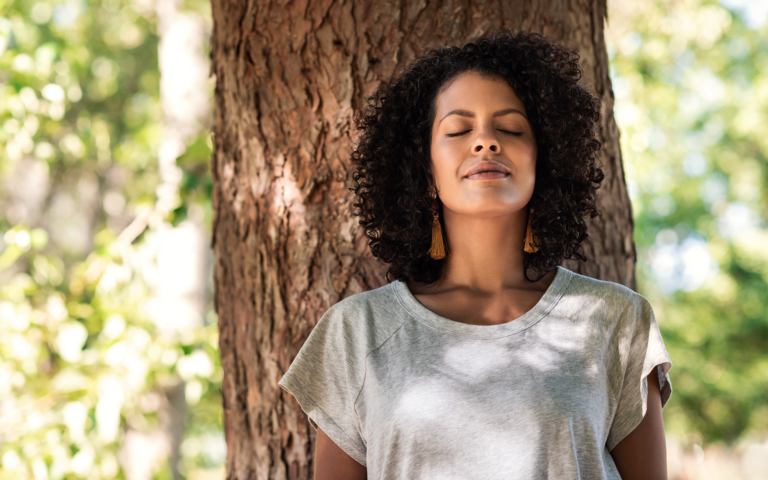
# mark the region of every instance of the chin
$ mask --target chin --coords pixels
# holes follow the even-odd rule
[[[465,214],[488,215],[494,216],[507,214],[511,214],[525,208],[529,201],[530,195],[526,197],[521,196],[518,192],[503,192],[484,189],[481,191],[470,192],[466,195],[456,196],[444,206],[458,213]]]
[[[503,216],[511,215],[519,211],[526,206],[504,204],[501,202],[495,205],[483,204],[476,205],[466,204],[457,209],[451,209],[454,213],[465,216],[470,216],[474,218],[493,218]]]

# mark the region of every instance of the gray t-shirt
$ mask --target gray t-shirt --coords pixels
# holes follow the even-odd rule
[[[315,428],[320,427],[336,444],[366,468],[369,479],[621,479],[609,452],[641,422],[647,407],[647,374],[657,369],[663,406],[673,391],[667,374],[672,365],[647,298],[617,283],[601,281],[558,267],[557,276],[537,304],[522,316],[505,324],[485,326],[460,323],[437,315],[417,301],[404,282],[396,281],[377,289],[348,297],[327,310],[278,384],[295,397]]]

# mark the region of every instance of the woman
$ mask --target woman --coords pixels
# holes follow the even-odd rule
[[[344,299],[326,311],[279,384],[296,398],[318,431],[315,479],[666,479],[666,457],[661,409],[672,393],[668,373],[671,365],[648,300],[626,287],[576,274],[560,266],[563,258],[585,259],[579,244],[588,236],[584,215],[598,216],[593,198],[605,175],[596,165],[599,100],[579,85],[578,55],[535,34],[501,32],[463,47],[442,48],[417,59],[398,77],[372,97],[357,124],[361,140],[354,151],[356,208],[374,255],[389,264],[389,285]]]

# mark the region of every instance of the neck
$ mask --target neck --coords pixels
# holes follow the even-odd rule
[[[443,213],[449,252],[443,274],[438,282],[443,288],[461,287],[484,292],[498,292],[508,288],[530,289],[531,285],[524,277],[524,243],[528,219],[528,208],[507,215],[492,217],[475,217],[450,211],[444,208]]]

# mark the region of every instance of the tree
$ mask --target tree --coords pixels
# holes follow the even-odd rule
[[[228,479],[311,478],[314,432],[296,401],[276,384],[327,307],[352,294],[383,285],[385,267],[370,255],[366,240],[350,210],[350,145],[354,140],[352,116],[374,90],[423,51],[444,45],[461,45],[499,27],[536,31],[575,49],[581,56],[585,83],[603,99],[603,119],[600,128],[605,179],[597,201],[602,214],[590,222],[591,239],[584,246],[590,263],[566,262],[573,271],[634,287],[633,220],[623,174],[604,37],[605,1],[571,4],[567,2],[372,2],[331,1],[279,4],[260,0],[244,1],[213,0],[212,72],[216,77],[216,106],[212,168],[214,219],[212,245],[215,257],[215,299],[219,320]]]

